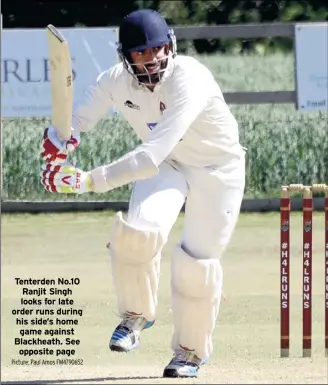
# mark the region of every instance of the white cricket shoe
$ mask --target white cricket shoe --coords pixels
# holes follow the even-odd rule
[[[185,348],[181,347],[180,349],[176,350],[172,359],[169,364],[165,368],[163,373],[163,377],[173,378],[180,377],[197,377],[201,365],[205,364],[207,360],[203,360],[196,356],[193,351],[189,350]]]
[[[123,319],[119,325],[116,328],[113,333],[109,344],[110,350],[118,352],[128,352],[138,347],[140,342],[140,335],[141,331],[150,327],[154,324],[155,321],[147,321],[142,315],[131,312],[126,312],[123,317]]]

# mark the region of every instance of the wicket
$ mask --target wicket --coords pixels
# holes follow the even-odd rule
[[[311,357],[312,349],[312,233],[313,191],[325,191],[324,203],[325,215],[324,214],[325,225],[324,246],[325,244],[324,273],[324,298],[325,320],[325,356],[328,357],[328,185],[322,184],[315,184],[311,186],[305,186],[301,184],[293,184],[288,186],[282,186],[281,190],[280,207],[280,259],[281,263],[280,272],[280,351],[281,357],[289,357],[290,339],[290,222],[291,200],[290,195],[291,191],[300,191],[303,195],[303,203],[302,207],[303,213],[303,275],[302,279],[303,289],[302,301],[303,315],[303,330],[302,339],[303,357]]]

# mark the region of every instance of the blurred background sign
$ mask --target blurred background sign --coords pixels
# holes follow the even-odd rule
[[[297,24],[295,27],[295,54],[297,98],[297,107],[300,111],[321,110],[328,110],[328,23],[314,24]]]
[[[2,117],[7,118],[32,117],[36,116],[45,117],[51,116],[50,71],[46,33],[46,29],[3,29],[2,34],[2,64],[1,68],[2,106]],[[117,34],[117,28],[59,28],[67,40],[70,48],[72,62],[74,83],[74,99],[76,103],[85,93],[88,86],[95,84],[98,75],[118,62],[118,57],[116,52]]]

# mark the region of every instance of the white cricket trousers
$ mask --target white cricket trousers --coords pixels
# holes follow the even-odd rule
[[[212,336],[219,310],[222,293],[223,275],[220,258],[231,237],[237,221],[244,192],[245,178],[245,156],[217,169],[211,168],[205,169],[179,166],[178,170],[167,163],[162,164],[157,175],[149,179],[136,182],[131,197],[127,222],[136,228],[158,228],[165,242],[185,202],[184,226],[181,240],[173,252],[171,267],[171,293],[174,330],[170,346],[175,351],[182,348],[192,350],[201,359],[210,357],[213,350]],[[154,317],[157,300],[159,269],[155,268],[149,276],[146,269],[143,276],[138,278],[139,285],[149,287],[148,282],[157,282],[151,285],[152,289],[137,293],[138,284],[130,288],[130,307],[135,308],[146,317]],[[140,294],[146,296],[142,302]]]
[[[154,224],[160,228],[165,239],[169,234],[185,202],[184,227],[181,242],[188,253],[195,258],[219,258],[223,248],[228,244],[237,221],[243,196],[245,183],[245,160],[243,156],[239,161],[235,160],[219,169],[185,168],[179,167],[179,171],[166,162],[160,166],[158,174],[151,178],[138,181],[134,184],[130,200],[128,215],[128,222],[136,226]]]

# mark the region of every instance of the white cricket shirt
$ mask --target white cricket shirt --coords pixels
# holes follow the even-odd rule
[[[164,80],[151,91],[137,82],[120,63],[104,72],[98,77],[96,86],[91,87],[84,100],[73,112],[73,128],[76,132],[89,130],[95,123],[106,115],[111,108],[115,107],[129,123],[143,143],[134,150],[111,164],[94,170],[93,177],[96,191],[103,192],[133,181],[151,176],[158,171],[158,166],[165,160],[172,160],[187,166],[202,167],[223,165],[244,155],[244,151],[239,143],[238,124],[224,100],[222,92],[210,71],[195,58],[180,55],[170,59]]]

